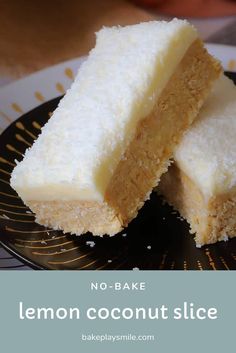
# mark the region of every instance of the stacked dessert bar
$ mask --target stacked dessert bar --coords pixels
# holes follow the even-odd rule
[[[190,223],[199,245],[225,238],[227,234],[231,237],[232,215],[235,208],[232,194],[235,172],[232,168],[234,157],[230,147],[234,133],[229,129],[235,119],[231,113],[235,106],[233,99],[235,89],[229,80],[221,76],[221,64],[207,52],[194,27],[186,21],[175,19],[169,22],[155,21],[124,27],[103,28],[97,34],[96,46],[81,67],[75,80],[35,142],[26,152],[22,161],[17,164],[11,176],[11,185],[36,215],[37,222],[43,225],[80,235],[89,231],[95,235],[116,234],[129,224],[162,178],[158,189],[186,218]],[[173,155],[175,162],[169,169]]]

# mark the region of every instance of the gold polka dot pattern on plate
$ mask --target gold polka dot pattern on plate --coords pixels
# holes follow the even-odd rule
[[[26,140],[19,134],[15,134],[15,138],[19,141],[24,143],[26,145],[30,147],[32,144],[30,143]]]
[[[23,131],[27,134],[32,138],[35,139],[37,138],[32,132],[25,128],[23,124],[20,122],[16,122],[16,127],[21,130]]]
[[[62,94],[66,93],[65,92],[64,86],[60,83],[58,83],[60,82],[56,83],[56,87],[57,91],[61,93]]]
[[[236,68],[236,60],[233,60],[233,59],[229,61],[227,67],[228,70],[231,71],[235,70]]]
[[[15,148],[15,147],[10,144],[7,144],[6,147],[9,151],[13,152],[21,156],[22,156],[22,153]]]
[[[72,80],[74,80],[74,76],[73,72],[71,68],[66,68],[64,72],[67,77]]]
[[[38,101],[43,102],[45,101],[45,99],[43,95],[41,95],[43,94],[38,91],[37,90],[34,94],[35,97]]]
[[[2,157],[0,157],[0,162],[6,164],[7,164],[14,167],[16,164],[11,162],[6,159]]]
[[[214,270],[216,270],[216,266],[211,254],[208,248],[206,248],[205,251],[205,253],[208,259],[210,267]]]
[[[11,104],[12,109],[16,111],[18,113],[19,113],[23,114],[23,110],[22,109],[19,105],[20,104],[14,103]]]
[[[223,264],[225,269],[228,270],[230,270],[226,262],[226,260],[222,257],[220,257],[220,259],[222,263]]]
[[[198,260],[197,261],[198,269],[202,271],[203,269],[201,262]]]
[[[32,122],[33,127],[39,130],[41,130],[41,127],[39,123],[35,121]]]

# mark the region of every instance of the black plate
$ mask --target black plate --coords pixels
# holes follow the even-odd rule
[[[162,200],[154,193],[139,213],[138,217],[121,233],[113,237],[104,236],[103,238],[94,237],[89,234],[78,237],[44,228],[34,222],[34,217],[11,188],[9,184],[10,175],[15,163],[15,159],[21,160],[25,149],[30,146],[44,124],[48,120],[50,113],[57,107],[60,97],[43,104],[24,115],[6,129],[0,137],[0,239],[0,243],[9,251],[32,266],[41,269],[78,269],[97,270],[101,269],[112,270],[116,269],[125,270],[136,268],[144,270],[152,270],[173,269],[177,270],[190,269],[195,270],[236,269],[236,239],[197,249],[193,237],[189,232],[188,224],[180,218],[178,213],[174,212],[172,208],[163,204]],[[228,74],[236,81],[236,74]]]

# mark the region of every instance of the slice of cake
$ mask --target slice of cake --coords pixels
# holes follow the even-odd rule
[[[89,231],[96,235],[108,234],[112,235],[118,232],[134,218],[153,188],[158,182],[162,173],[166,171],[174,148],[197,114],[210,89],[212,83],[219,75],[221,67],[207,52],[198,38],[196,31],[188,22],[175,19],[170,22],[161,22],[157,21],[124,27],[104,28],[97,33],[96,45],[80,69],[73,85],[67,92],[37,140],[26,153],[23,161],[18,164],[12,173],[11,184],[26,204],[35,212],[37,221],[41,224],[73,233],[80,234]]]
[[[213,91],[205,103],[198,117],[195,121],[178,146],[174,154],[174,163],[162,178],[160,183],[158,189],[165,197],[168,202],[173,205],[190,224],[192,232],[196,234],[195,239],[198,246],[212,243],[232,237],[236,236],[236,88],[231,80],[223,76],[215,83]]]

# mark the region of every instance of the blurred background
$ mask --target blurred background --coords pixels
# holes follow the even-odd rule
[[[236,45],[236,1],[230,0],[128,0],[45,0],[38,1],[33,0],[0,0],[0,86],[38,70],[72,58],[87,54],[94,44],[95,39],[94,32],[104,25],[126,25],[154,19],[169,19],[173,17],[188,18],[199,30],[201,36],[205,41],[217,43]]]

